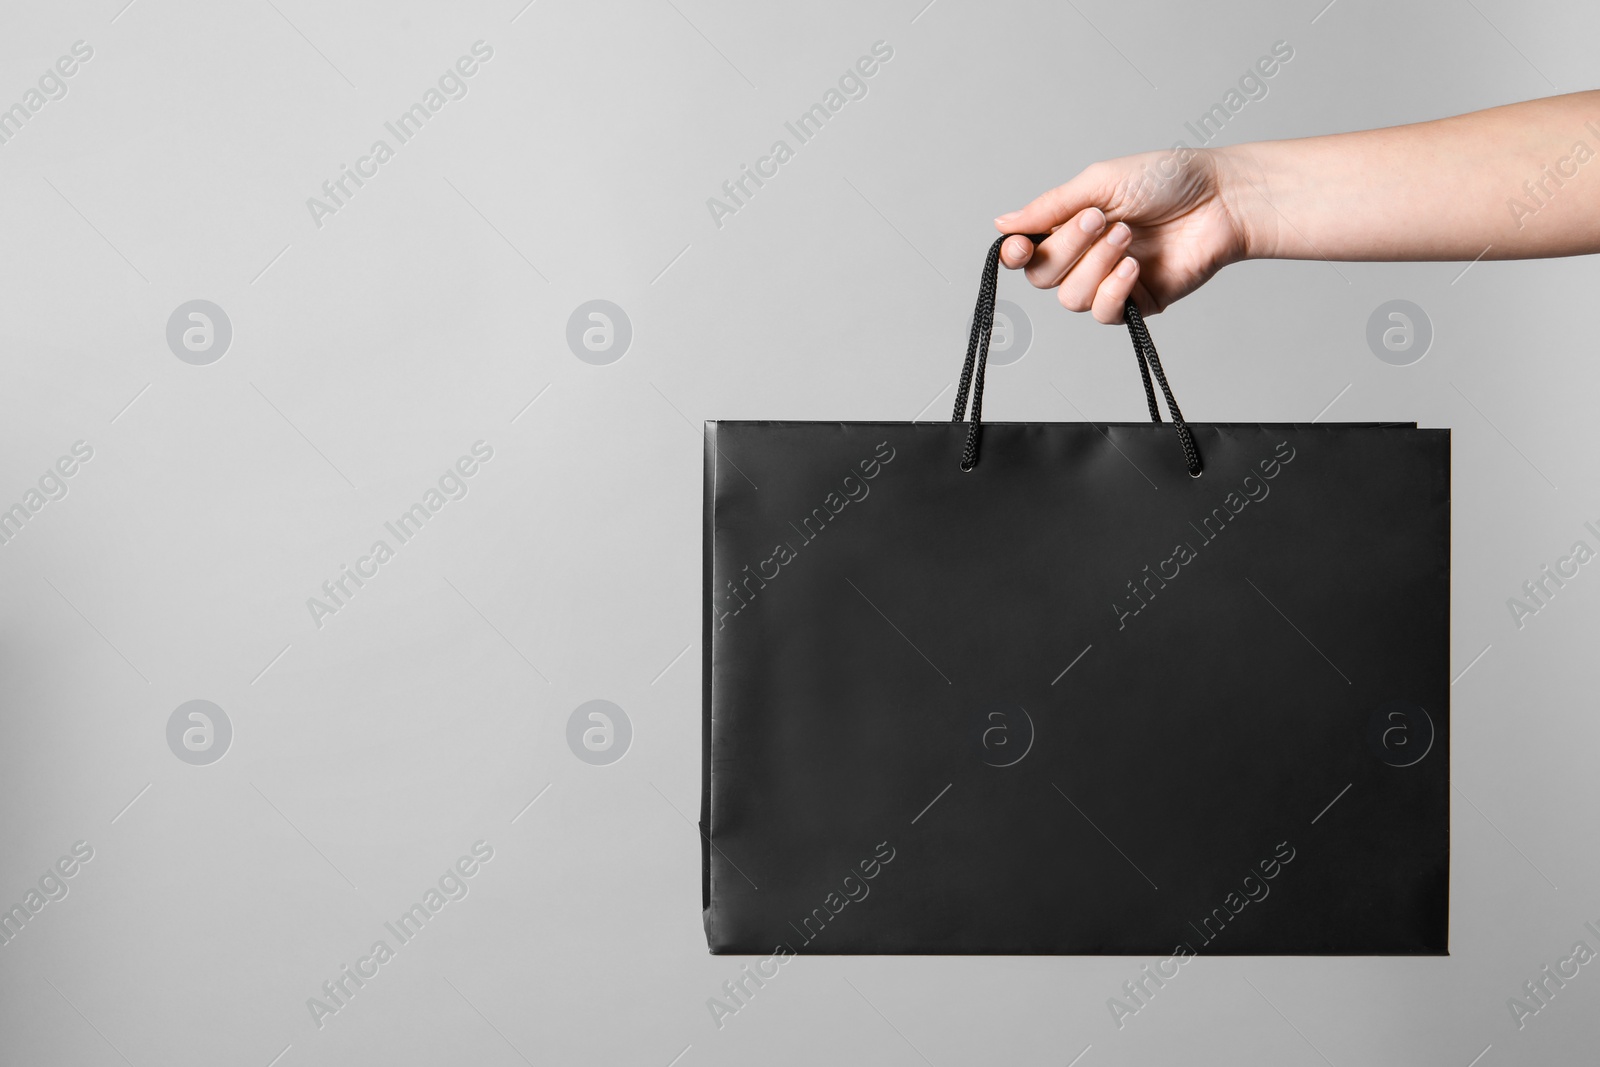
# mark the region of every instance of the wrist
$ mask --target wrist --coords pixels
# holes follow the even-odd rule
[[[1205,149],[1212,159],[1218,198],[1235,227],[1239,244],[1237,260],[1277,258],[1279,217],[1270,200],[1271,183],[1267,167],[1256,143]]]

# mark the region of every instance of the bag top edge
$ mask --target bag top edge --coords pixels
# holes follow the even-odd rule
[[[1421,429],[1427,431],[1448,432],[1451,427],[1421,427],[1414,421],[1274,422],[1253,421],[1245,422],[1190,422],[1186,424],[1192,428],[1243,429],[1295,429],[1299,430],[1341,428],[1394,429]],[[938,420],[909,421],[893,420],[706,419],[706,427],[729,426],[733,427],[746,426],[854,426],[943,427],[958,426],[964,428],[969,424]],[[1155,423],[1148,421],[998,421],[984,420],[983,427],[1131,427],[1153,427],[1170,429],[1170,422]]]

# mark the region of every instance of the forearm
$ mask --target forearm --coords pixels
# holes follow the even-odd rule
[[[1600,90],[1525,102],[1420,124],[1312,138],[1255,143],[1217,149],[1226,202],[1245,232],[1246,258],[1365,260],[1453,260],[1535,258],[1600,252]]]

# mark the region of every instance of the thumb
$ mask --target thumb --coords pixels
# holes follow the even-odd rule
[[[1000,216],[995,221],[996,228],[1005,233],[1037,233],[1048,232],[1065,223],[1084,209],[1094,206],[1103,208],[1111,202],[1111,185],[1101,167],[1089,167],[1063,185],[1043,193],[1023,208]]]

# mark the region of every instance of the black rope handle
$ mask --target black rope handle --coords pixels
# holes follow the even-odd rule
[[[964,421],[970,389],[971,401],[971,420],[961,461],[961,470],[970,472],[977,464],[985,372],[993,324],[1001,247],[1009,235],[1004,235],[992,243],[986,258],[966,354],[951,422]],[[1152,423],[1162,422],[1151,377],[1159,385],[1169,415],[1174,425],[1190,476],[1199,478],[1203,468],[1192,434],[1178,406],[1143,318],[1130,297],[1124,305],[1124,316],[1140,370]],[[1024,235],[1037,246],[1049,234]]]

